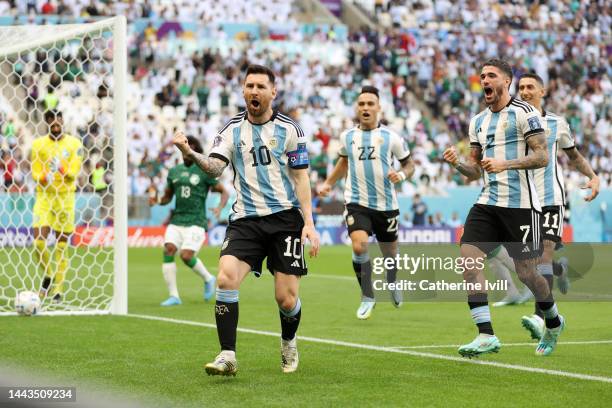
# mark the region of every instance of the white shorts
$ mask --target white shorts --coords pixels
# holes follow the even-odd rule
[[[164,242],[172,244],[179,250],[190,250],[198,253],[206,238],[206,232],[204,228],[197,226],[180,226],[169,224],[165,233]]]

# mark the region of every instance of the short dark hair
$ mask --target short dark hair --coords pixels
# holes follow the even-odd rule
[[[534,73],[526,73],[522,75],[521,75],[519,79],[519,84],[521,80],[525,78],[530,78],[536,80],[542,87],[544,86],[544,82],[543,80],[538,74]]]
[[[366,85],[361,88],[360,95],[365,93],[369,93],[373,94],[379,99],[380,99],[379,92],[378,88],[377,88],[374,86]]]
[[[192,136],[187,136],[187,139],[188,143],[193,150],[198,153],[203,154],[203,148],[200,142],[196,137]]]
[[[44,114],[44,119],[46,123],[48,123],[56,119],[57,118],[62,118],[63,116],[61,111],[54,109],[50,109],[52,110],[47,110]]]
[[[482,70],[485,66],[493,66],[499,69],[510,78],[511,82],[513,78],[513,74],[512,69],[509,63],[503,60],[495,58],[487,60],[485,63],[483,63],[480,68],[481,72]]]
[[[254,64],[252,64],[248,66],[246,71],[245,80],[249,75],[254,74],[263,74],[267,75],[270,82],[274,85],[275,83],[275,76],[272,70],[266,66]]]

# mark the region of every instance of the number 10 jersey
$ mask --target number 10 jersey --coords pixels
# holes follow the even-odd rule
[[[234,173],[233,182],[237,195],[230,221],[248,217],[261,217],[293,208],[300,208],[295,189],[293,179],[289,173],[289,169],[307,169],[309,164],[305,136],[299,125],[287,116],[275,111],[270,120],[263,124],[254,124],[248,121],[246,110],[233,117],[219,132],[214,141],[210,157],[220,159],[232,165]]]

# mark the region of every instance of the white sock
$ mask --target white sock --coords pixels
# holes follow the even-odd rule
[[[210,281],[213,277],[208,271],[207,269],[199,258],[198,257],[196,263],[193,267],[192,270],[202,277],[206,283],[207,282]]]
[[[162,263],[162,269],[163,275],[167,285],[170,296],[175,296],[173,297],[179,298],[176,280],[176,273],[177,269],[176,265],[173,261],[172,263]]]
[[[497,256],[489,260],[489,266],[497,276],[499,279],[507,281],[507,295],[512,296],[518,295],[518,290],[511,277],[510,272],[504,263],[503,263]]]
[[[509,255],[505,247],[504,248],[503,244],[499,252],[495,258],[497,258],[508,270],[509,271],[514,273],[516,268],[515,265],[514,261]]]

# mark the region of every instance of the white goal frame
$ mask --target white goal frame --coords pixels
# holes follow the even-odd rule
[[[127,30],[126,19],[123,15],[91,23],[68,25],[61,25],[62,29],[55,33],[50,31],[40,38],[22,42],[0,49],[0,58],[27,50],[45,46],[61,40],[67,40],[103,30],[112,32],[113,50],[113,81],[114,85],[113,94],[113,171],[114,177],[113,184],[114,188],[113,203],[113,228],[114,232],[113,253],[114,268],[113,285],[113,293],[109,310],[65,310],[44,312],[45,315],[77,315],[106,314],[127,315],[127,227],[128,222],[127,211],[128,192],[127,187],[127,143],[126,136],[127,114],[127,101],[126,97],[127,81],[127,51],[126,40]],[[0,312],[0,315],[14,315],[16,312]]]

